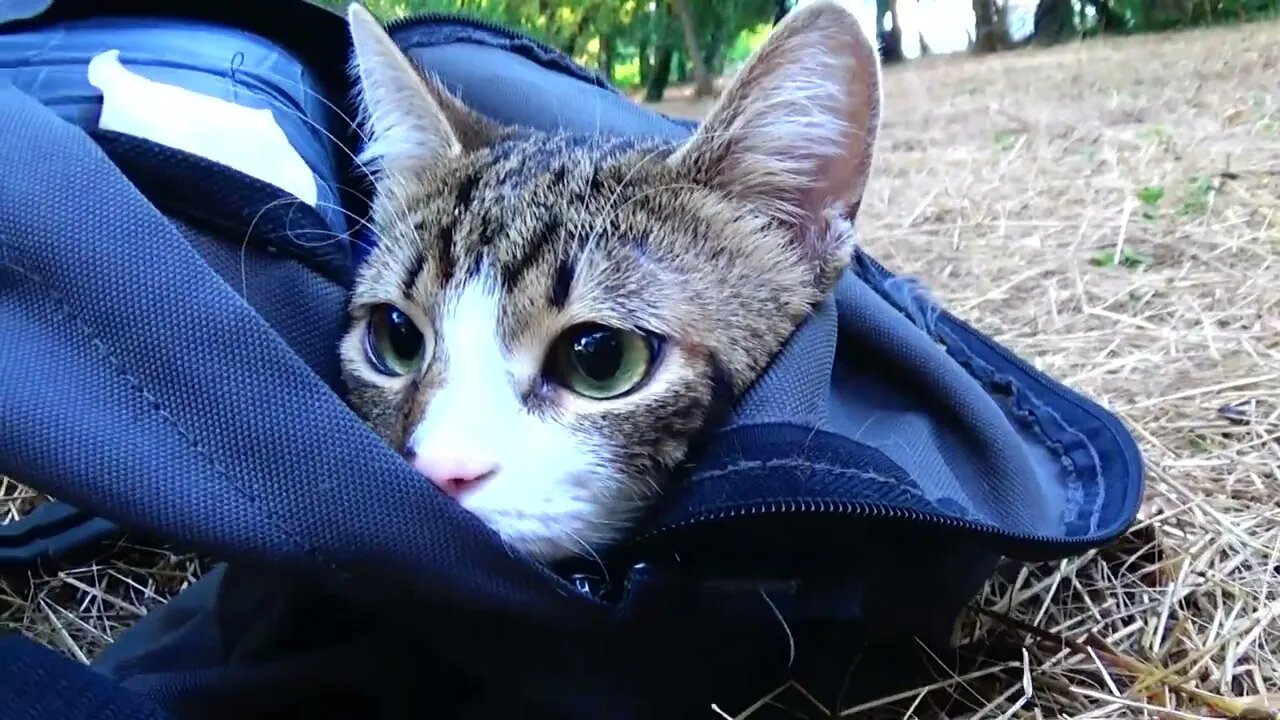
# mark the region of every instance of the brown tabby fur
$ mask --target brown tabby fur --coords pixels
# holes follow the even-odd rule
[[[528,414],[561,427],[589,449],[599,468],[591,477],[565,478],[566,493],[582,493],[591,509],[570,517],[545,516],[546,524],[562,523],[588,549],[616,539],[663,485],[717,399],[733,399],[748,387],[844,269],[854,247],[850,223],[866,181],[878,115],[879,89],[875,53],[851,15],[834,4],[816,3],[793,13],[722,98],[699,134],[684,145],[547,135],[497,126],[468,111],[429,78],[374,99],[366,89],[366,104],[423,91],[403,101],[416,112],[438,114],[418,122],[439,141],[412,146],[403,138],[387,140],[369,223],[378,235],[378,247],[361,272],[351,301],[351,332],[343,346],[343,362],[354,406],[389,443],[401,448],[449,374],[449,348],[437,340],[420,375],[394,381],[372,371],[362,340],[369,308],[376,303],[396,303],[422,328],[438,327],[446,298],[483,274],[497,281],[501,299],[497,335],[510,360],[507,380]],[[594,401],[546,388],[539,375],[546,349],[564,329],[585,320],[656,333],[667,338],[653,376],[640,391],[614,401]],[[505,531],[503,515],[489,521],[515,547],[547,560],[583,550],[573,541]],[[353,33],[375,38],[366,12],[352,8]],[[390,55],[358,57],[359,63],[391,62]],[[389,133],[371,112],[373,134]],[[858,66],[841,68],[823,56]]]

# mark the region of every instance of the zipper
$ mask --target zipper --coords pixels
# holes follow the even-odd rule
[[[642,533],[632,541],[632,545],[640,545],[669,535],[677,531],[705,523],[755,516],[776,515],[820,514],[841,515],[854,519],[873,520],[891,520],[977,533],[1004,540],[1031,545],[1039,544],[1059,549],[1068,549],[1093,545],[1109,537],[1104,535],[1067,538],[1010,531],[972,521],[939,514],[922,512],[883,504],[836,500],[778,500],[770,502],[733,507],[695,514],[680,521],[659,526]]]

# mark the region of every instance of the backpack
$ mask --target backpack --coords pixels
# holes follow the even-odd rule
[[[359,149],[346,64],[350,48],[342,17],[299,0],[248,5],[200,0],[30,0],[3,5],[0,34],[0,471],[59,499],[2,530],[0,560],[8,567],[68,561],[128,533],[212,556],[225,563],[132,627],[92,663],[95,670],[179,718],[308,717],[321,710],[365,717],[705,718],[719,708],[744,708],[789,677],[841,675],[860,653],[885,653],[861,666],[848,699],[905,681],[890,648],[916,643],[944,648],[956,619],[1005,558],[1032,563],[1076,555],[1114,540],[1133,523],[1142,491],[1142,457],[1118,418],[1010,352],[864,252],[724,421],[705,429],[692,468],[634,536],[595,562],[539,566],[510,554],[487,527],[429,486],[343,403],[335,349],[344,326],[346,294],[368,238],[358,231],[369,186],[350,158]],[[432,13],[390,24],[396,42],[470,106],[502,123],[679,139],[696,126],[641,106],[552,47],[489,22]],[[134,73],[270,112],[315,181],[316,204],[203,156],[97,126],[102,97],[87,79],[90,59],[110,48]]]

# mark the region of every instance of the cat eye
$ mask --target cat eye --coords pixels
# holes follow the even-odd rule
[[[647,377],[657,355],[658,339],[645,334],[594,323],[585,323],[570,328],[558,337],[551,350],[547,372],[551,380],[576,393],[594,399],[609,399],[622,396],[639,386]]]
[[[423,363],[426,349],[426,339],[422,332],[403,310],[391,304],[379,304],[371,308],[368,319],[366,337],[366,351],[370,360],[381,373],[393,376],[403,376],[417,372]]]

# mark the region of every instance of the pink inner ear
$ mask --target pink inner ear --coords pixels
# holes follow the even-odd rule
[[[826,1],[806,6],[780,24],[727,90],[694,139],[677,156],[677,161],[686,162],[707,182],[739,196],[779,219],[813,230],[826,223],[826,214],[834,209],[850,219],[857,212],[870,171],[880,115],[880,60],[870,39],[849,11]]]

